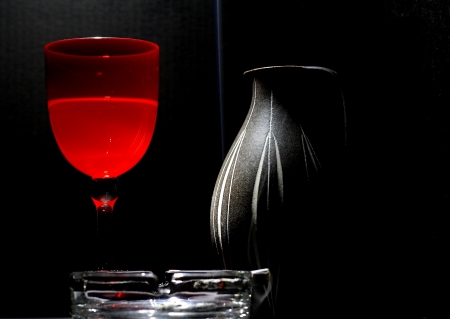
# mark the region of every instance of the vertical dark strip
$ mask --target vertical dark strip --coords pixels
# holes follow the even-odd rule
[[[220,134],[221,140],[221,146],[222,162],[224,161],[226,153],[225,153],[224,130],[224,123],[223,100],[223,86],[222,53],[222,37],[221,0],[215,0],[216,25],[216,33],[217,65],[217,77],[218,85],[219,107]]]

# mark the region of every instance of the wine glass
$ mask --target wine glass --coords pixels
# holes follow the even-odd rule
[[[109,37],[89,37],[58,40],[44,45],[47,102],[51,127],[58,146],[67,161],[77,169],[92,178],[91,197],[97,210],[98,270],[113,268],[112,247],[113,238],[112,227],[113,208],[117,198],[118,177],[135,166],[147,151],[155,129],[158,105],[159,83],[159,46],[155,43],[140,39]]]

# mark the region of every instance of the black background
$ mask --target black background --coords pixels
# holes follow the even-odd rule
[[[95,254],[92,205],[87,189],[90,179],[71,167],[57,148],[50,128],[45,96],[43,46],[50,41],[71,37],[108,36],[140,38],[156,42],[161,46],[161,85],[157,128],[148,152],[137,166],[120,177],[120,196],[115,210],[119,226],[116,255],[122,269],[150,269],[159,274],[168,269],[203,269],[220,268],[212,251],[209,230],[209,211],[214,184],[224,156],[243,122],[250,103],[250,90],[242,79],[243,72],[256,67],[291,64],[329,67],[339,74],[346,99],[348,130],[348,177],[341,183],[348,197],[347,210],[322,212],[324,220],[332,214],[342,214],[342,221],[325,241],[343,236],[345,245],[339,267],[343,271],[342,287],[332,287],[338,294],[328,297],[341,302],[339,308],[327,309],[330,300],[322,298],[323,309],[339,317],[392,318],[448,318],[449,276],[449,147],[449,120],[450,4],[442,0],[330,1],[238,1],[180,0],[176,1],[146,0],[109,1],[105,0],[1,0],[0,7],[0,102],[2,178],[0,236],[0,317],[69,317],[68,273],[90,267]],[[299,246],[299,265],[292,265],[302,276],[301,263],[306,257]],[[293,281],[293,290],[302,289],[297,276]],[[330,262],[330,270],[338,266]]]

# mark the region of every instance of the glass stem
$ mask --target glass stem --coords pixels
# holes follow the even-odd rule
[[[114,216],[113,211],[114,205],[118,197],[118,178],[98,178],[92,180],[91,196],[96,208],[97,220],[96,231],[97,251],[96,255],[97,259],[97,270],[113,270],[114,264],[114,252],[113,247],[115,231],[114,230]]]

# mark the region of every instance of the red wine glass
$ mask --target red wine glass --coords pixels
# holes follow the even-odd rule
[[[107,269],[113,267],[112,248],[112,226],[113,208],[117,198],[118,177],[132,168],[139,162],[148,149],[154,132],[158,106],[159,82],[159,46],[152,42],[138,39],[106,37],[60,39],[44,46],[47,102],[52,130],[58,146],[67,161],[77,169],[92,178],[91,196],[97,211],[98,269]]]

